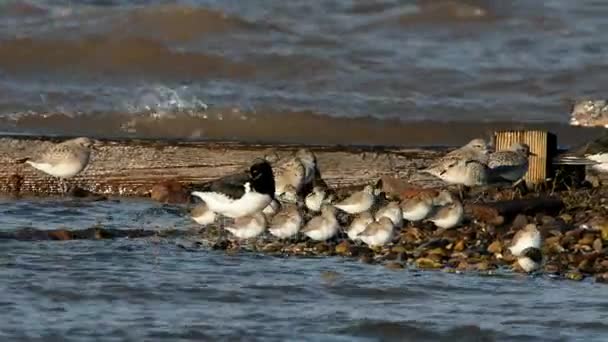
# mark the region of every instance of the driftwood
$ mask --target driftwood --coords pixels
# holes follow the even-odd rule
[[[283,158],[291,155],[302,146],[292,145],[277,145],[245,144],[230,142],[190,142],[135,140],[104,140],[94,153],[90,164],[82,173],[66,182],[71,186],[77,186],[94,193],[127,196],[147,196],[154,185],[171,179],[184,184],[199,184],[245,168],[257,157]],[[316,154],[322,178],[332,187],[353,186],[376,182],[381,177],[387,175],[408,180],[419,177],[418,170],[445,153],[447,149],[422,149],[387,147],[308,146]],[[7,194],[47,195],[60,193],[61,184],[58,180],[30,167],[26,164],[17,164],[16,160],[33,155],[37,151],[63,139],[36,138],[15,136],[0,139],[0,192]],[[418,183],[437,185],[437,180],[430,177],[418,178]]]

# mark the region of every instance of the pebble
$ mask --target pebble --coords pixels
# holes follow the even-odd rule
[[[418,258],[415,263],[418,268],[427,269],[435,269],[440,268],[444,265],[432,259],[428,258]]]
[[[388,269],[395,270],[399,270],[404,269],[404,265],[403,264],[399,262],[394,262],[388,262],[383,265]]]
[[[565,274],[565,278],[570,280],[577,281],[582,281],[584,278],[584,276],[581,272],[577,271],[569,271]]]

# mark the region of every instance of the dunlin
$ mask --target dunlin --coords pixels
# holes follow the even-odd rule
[[[303,223],[303,218],[301,213],[297,206],[293,205],[287,205],[272,219],[270,225],[269,230],[271,234],[281,239],[291,238],[297,234],[301,228]]]
[[[62,142],[54,145],[42,152],[39,156],[31,158],[26,158],[19,161],[24,162],[45,173],[63,180],[70,178],[78,174],[88,165],[90,157],[91,151],[95,144],[94,140],[85,137],[81,137]]]
[[[374,222],[374,217],[368,210],[357,215],[352,221],[347,231],[348,237],[353,241],[359,239],[357,235],[365,230],[370,223]]]
[[[528,171],[529,160],[529,156],[534,156],[535,154],[531,152],[528,144],[514,143],[508,150],[500,151],[490,154],[489,162],[488,163],[490,179],[493,180],[505,180],[511,182],[517,182],[521,180]]]
[[[204,202],[196,205],[191,211],[191,216],[194,221],[201,225],[205,226],[214,223],[216,218],[216,214],[208,208],[208,206]]]
[[[450,229],[455,227],[459,225],[462,221],[464,217],[464,209],[462,204],[459,199],[454,198],[452,202],[446,205],[436,208],[434,212],[426,220],[434,223],[438,227],[444,229]]]
[[[207,205],[210,210],[228,217],[235,218],[241,217],[253,214],[266,208],[271,202],[274,196],[274,180],[271,166],[266,160],[260,160],[251,165],[248,172],[228,176],[221,178],[206,185],[203,191],[194,191],[191,195],[201,198]]]
[[[337,208],[349,214],[357,214],[369,210],[375,202],[374,189],[371,185],[366,185],[363,189],[352,194],[345,199],[334,205]]]
[[[378,222],[382,217],[386,217],[390,219],[394,226],[394,227],[399,228],[403,226],[403,213],[401,208],[398,202],[393,201],[380,208],[376,213],[375,218]]]
[[[333,237],[338,232],[339,224],[335,216],[336,212],[334,207],[330,205],[324,205],[321,209],[321,215],[315,217],[311,219],[301,231],[303,233],[310,238],[317,241],[324,241]]]
[[[311,211],[316,212],[320,211],[322,205],[327,203],[331,203],[331,199],[328,195],[327,189],[321,186],[314,186],[311,192],[306,196],[305,200],[305,204],[307,208]]]
[[[391,242],[393,236],[394,226],[393,222],[387,217],[382,217],[377,221],[373,222],[368,225],[364,231],[358,234],[358,238],[368,245],[373,247],[374,246],[381,246],[387,243]]]
[[[248,239],[256,237],[264,232],[266,228],[266,218],[261,212],[257,212],[251,215],[243,216],[234,219],[234,223],[230,226],[226,226],[225,229],[232,233],[236,237],[240,239]]]

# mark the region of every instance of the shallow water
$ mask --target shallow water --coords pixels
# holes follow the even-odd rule
[[[421,143],[407,124],[426,121],[425,131],[440,144],[459,142],[492,129],[495,122],[517,127],[522,124],[567,125],[569,110],[568,101],[579,96],[603,96],[605,73],[607,2],[592,0],[511,1],[491,0],[321,0],[313,4],[268,0],[235,1],[215,0],[119,0],[37,1],[11,0],[0,2],[0,131],[36,134],[84,134],[106,136],[132,136],[342,143],[413,144]],[[450,134],[449,122],[466,123],[473,127]],[[583,130],[569,130],[567,142],[586,136]],[[371,128],[369,135],[359,133]]]
[[[392,271],[378,265],[369,265],[337,257],[319,258],[281,258],[249,253],[230,255],[220,251],[182,249],[178,239],[145,238],[139,239],[50,241],[30,241],[0,240],[0,338],[8,340],[167,340],[216,340],[389,341],[604,341],[608,330],[608,301],[605,297],[605,286],[586,281],[579,283],[512,274],[505,270],[491,276],[410,270]],[[100,202],[90,203],[60,199],[25,199],[2,202],[1,229],[6,232],[23,228],[52,229],[62,227],[73,229],[87,228],[93,225],[126,229],[146,227],[150,229],[173,228],[186,230],[194,226],[180,209],[143,201]]]

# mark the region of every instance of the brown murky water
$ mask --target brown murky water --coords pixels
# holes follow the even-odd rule
[[[547,127],[560,133],[560,143],[569,144],[589,135],[586,130],[567,127],[570,100],[581,95],[602,97],[606,84],[606,21],[608,3],[588,0],[575,2],[564,0],[543,1],[387,0],[324,0],[315,2],[186,0],[170,1],[2,1],[0,9],[0,131],[36,134],[84,134],[104,136],[124,136],[370,144],[402,144],[409,145],[454,144],[501,127]]]

